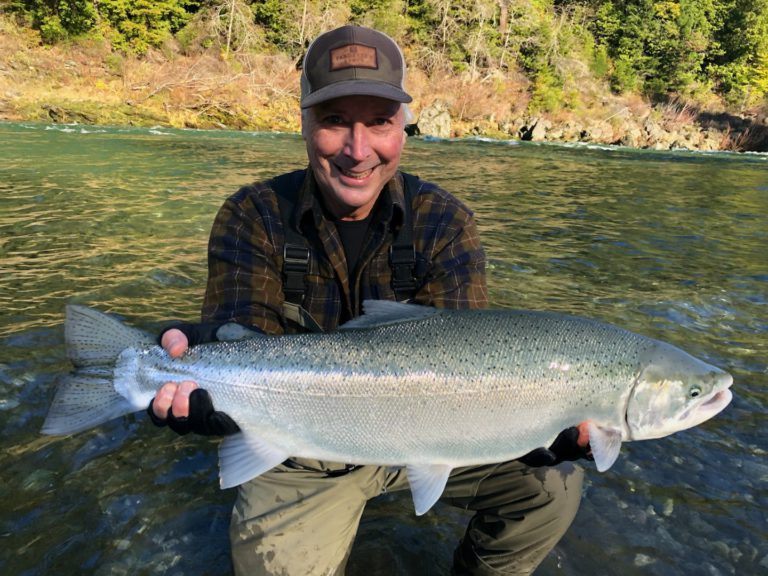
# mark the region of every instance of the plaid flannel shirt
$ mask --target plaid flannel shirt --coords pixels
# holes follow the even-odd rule
[[[210,236],[208,261],[209,273],[202,313],[203,321],[233,321],[273,334],[298,331],[283,315],[283,267],[284,229],[272,180],[243,187],[227,200],[217,214]],[[395,230],[402,224],[404,193],[402,177],[399,173],[385,186],[374,208],[373,220],[353,279],[349,277],[342,243],[332,219],[323,208],[316,182],[310,169],[294,173],[300,189],[294,215],[294,220],[308,241],[310,252],[310,266],[305,279],[304,307],[324,330],[332,330],[345,321],[360,314],[362,301],[368,299],[396,300],[391,284],[389,252]],[[418,190],[412,192],[413,239],[416,253],[416,274],[419,284],[412,301],[419,304],[448,308],[481,308],[487,305],[485,258],[472,212],[455,197],[433,184],[419,180]]]

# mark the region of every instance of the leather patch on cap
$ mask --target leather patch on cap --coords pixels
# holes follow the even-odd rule
[[[377,52],[375,48],[363,45],[355,44],[348,45],[330,50],[330,70],[335,71],[353,67],[358,67],[374,69],[378,69]]]

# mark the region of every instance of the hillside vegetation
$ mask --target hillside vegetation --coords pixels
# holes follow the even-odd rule
[[[427,116],[443,115],[449,120],[450,134],[556,140],[580,140],[648,147],[768,150],[768,0],[155,0],[0,0],[0,117],[9,119],[298,131],[298,66],[308,43],[321,32],[349,22],[375,27],[393,36],[403,48],[409,67],[406,87],[414,97],[413,110],[425,128]]]

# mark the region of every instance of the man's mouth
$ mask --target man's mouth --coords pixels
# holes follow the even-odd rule
[[[346,170],[339,167],[339,171],[346,177],[358,180],[363,180],[372,175],[373,169],[369,169],[364,171],[360,171]]]

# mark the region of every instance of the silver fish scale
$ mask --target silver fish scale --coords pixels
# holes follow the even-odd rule
[[[295,455],[356,463],[400,464],[430,461],[460,466],[519,457],[532,446],[548,444],[561,430],[589,416],[621,425],[624,405],[620,405],[641,369],[641,357],[659,342],[607,324],[553,313],[518,311],[442,311],[426,319],[364,329],[341,330],[333,333],[267,337],[235,343],[197,346],[181,359],[170,362],[156,346],[141,353],[140,381],[150,390],[169,380],[191,379],[210,391],[217,408],[230,414],[244,430]]]

